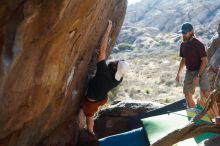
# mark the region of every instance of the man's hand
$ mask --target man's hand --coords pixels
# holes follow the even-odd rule
[[[182,57],[180,63],[178,71],[176,77],[176,82],[179,83],[180,81],[180,77],[179,76],[182,70],[185,66],[185,58]]]
[[[199,77],[197,75],[195,78],[194,76],[193,83],[196,87],[199,83]]]
[[[176,77],[176,79],[175,79],[178,84],[180,80],[179,77],[180,79],[179,74],[177,74]]]

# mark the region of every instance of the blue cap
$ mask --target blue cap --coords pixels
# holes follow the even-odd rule
[[[188,22],[184,22],[186,23],[182,24],[181,30],[179,30],[180,33],[185,34],[188,32],[189,32],[193,31],[193,27],[191,23]]]

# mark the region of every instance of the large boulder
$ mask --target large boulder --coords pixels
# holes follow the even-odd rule
[[[27,0],[2,0],[0,8],[0,102],[0,146],[31,146],[36,145],[45,146],[52,146],[57,145],[61,146],[68,145],[74,146],[77,141],[79,125],[78,115],[84,89],[88,72],[88,69],[95,70],[92,67],[96,51],[99,41],[107,26],[108,19],[113,20],[113,31],[111,34],[111,41],[109,47],[113,47],[117,36],[122,25],[126,9],[127,0],[59,0],[49,1]]]
[[[95,122],[94,130],[96,134],[99,138],[107,136],[124,132],[137,128],[141,127],[140,115],[142,115],[148,111],[158,108],[160,105],[157,103],[150,102],[144,101],[146,102],[134,100],[127,100],[125,101],[121,101],[101,110],[100,111],[97,115]]]
[[[220,79],[220,75],[218,78],[217,76],[219,71],[219,74],[220,74],[220,70],[219,70],[220,68],[220,21],[219,23],[217,33],[211,40],[208,48],[207,53],[209,61],[209,79],[211,83],[211,85],[213,89],[218,86],[220,86],[219,83]]]

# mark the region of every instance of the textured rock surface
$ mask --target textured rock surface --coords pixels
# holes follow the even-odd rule
[[[220,75],[218,78],[217,75],[218,71],[220,67],[220,23],[219,21],[218,30],[217,28],[217,33],[212,39],[210,42],[209,48],[208,48],[207,52],[209,60],[209,79],[211,82],[212,88],[214,88],[215,82],[217,87],[220,87]]]
[[[98,116],[95,121],[95,125],[94,130],[97,136],[99,137],[103,137],[128,131],[141,126],[140,120],[137,116],[142,115],[148,111],[155,109],[159,107],[159,104],[154,103],[150,102],[145,102],[132,100],[128,101],[122,101],[116,104],[111,105],[109,108],[104,109],[99,112]]]
[[[79,107],[87,74],[90,68],[89,64],[94,56],[97,45],[107,25],[107,19],[113,20],[113,29],[110,47],[114,45],[115,40],[122,24],[126,8],[126,0],[65,0],[46,1],[30,0],[2,0],[0,8],[0,79],[0,146],[9,146],[52,145],[57,145],[61,146],[66,145],[75,145],[78,134],[78,119]]]

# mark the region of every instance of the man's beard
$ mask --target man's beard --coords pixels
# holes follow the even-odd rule
[[[194,34],[191,34],[190,37],[186,38],[188,37],[183,37],[183,42],[187,42],[191,40],[194,36]]]

